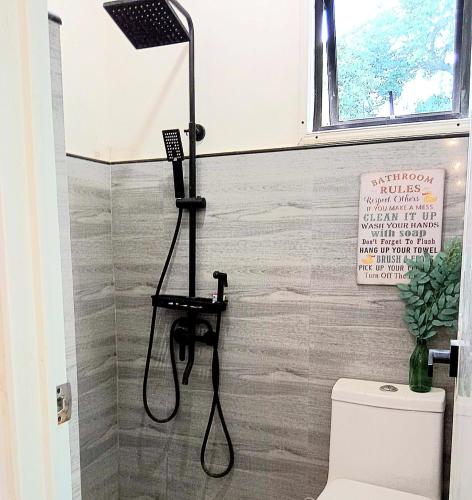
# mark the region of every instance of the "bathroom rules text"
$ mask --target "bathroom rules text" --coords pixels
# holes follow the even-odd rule
[[[426,252],[435,256],[441,249],[441,241],[445,171],[441,169],[427,169],[369,173],[361,176],[358,240],[357,271],[357,283],[364,284],[393,285],[407,281],[404,274],[409,270],[404,257],[414,258]]]

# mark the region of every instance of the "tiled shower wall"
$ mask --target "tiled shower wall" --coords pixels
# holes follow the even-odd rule
[[[453,138],[208,158],[198,160],[199,193],[207,197],[208,209],[198,217],[198,293],[206,296],[216,288],[211,273],[217,269],[228,273],[229,308],[224,315],[221,344],[221,399],[236,451],[235,469],[228,477],[216,480],[206,477],[199,465],[199,452],[211,404],[211,349],[199,345],[189,386],[182,387],[180,412],[174,422],[154,425],[143,413],[141,389],[151,312],[150,296],[153,292],[169,246],[176,218],[171,167],[165,161],[111,166],[112,225],[118,372],[119,492],[122,499],[302,499],[319,495],[326,481],[328,464],[331,387],[339,377],[407,383],[408,359],[414,344],[402,323],[403,307],[395,287],[356,285],[356,259],[359,177],[363,172],[417,168],[443,168],[447,170],[444,224],[445,238],[462,234],[467,138]],[[157,414],[162,417],[171,410],[173,399],[167,334],[174,312],[159,312],[149,398]],[[165,290],[186,294],[187,227],[185,222]],[[224,440],[218,424],[206,456],[215,468],[225,463]],[[437,369],[434,384],[448,389],[447,443],[450,439],[452,385],[441,368]],[[449,469],[447,444],[445,455],[445,489]],[[432,344],[446,346],[449,339],[441,337]],[[97,380],[97,374],[87,374],[89,381]],[[88,263],[95,253],[91,250],[85,259]]]
[[[70,221],[72,252],[77,359],[78,400],[82,500],[113,500],[118,498],[118,438],[117,415],[115,315],[111,223],[110,165],[90,162],[67,157],[69,179]]]
[[[110,193],[110,166],[68,157],[76,323],[82,482],[83,499],[112,499],[119,498],[162,499],[210,498],[253,499],[316,497],[324,485],[328,466],[330,389],[339,376],[398,382],[407,382],[407,363],[413,344],[401,321],[403,307],[394,287],[356,286],[355,278],[359,174],[375,170],[403,168],[447,168],[444,228],[446,237],[461,234],[467,141],[463,138],[199,159],[199,192],[207,196],[208,208],[199,220],[198,263],[199,293],[206,295],[216,287],[210,273],[216,269],[228,272],[230,306],[224,317],[221,347],[221,398],[237,453],[234,472],[223,480],[208,479],[199,468],[199,451],[211,400],[210,349],[199,346],[189,386],[182,389],[179,417],[167,425],[154,425],[143,415],[141,388],[150,319],[150,300],[170,242],[176,217],[171,170],[165,161],[111,166],[111,197]],[[160,417],[168,413],[173,401],[167,334],[173,313],[167,311],[159,317],[149,398]],[[186,293],[187,226],[185,222],[166,289],[178,293]],[[435,383],[448,388],[449,404],[445,435],[450,436],[450,405],[453,387],[440,368]],[[209,447],[208,461],[216,466],[226,459],[218,447]],[[219,426],[211,438],[222,445],[222,434]],[[448,464],[446,448],[445,476],[447,485]],[[436,343],[446,346],[446,337]],[[116,365],[118,359],[118,393]]]

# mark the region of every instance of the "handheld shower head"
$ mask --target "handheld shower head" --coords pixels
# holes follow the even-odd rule
[[[189,33],[182,23],[168,0],[115,0],[104,3],[104,7],[115,22],[136,49],[140,49],[186,42],[190,41]]]
[[[180,133],[179,129],[170,129],[168,130],[163,130],[162,132],[168,161],[179,160],[184,160],[184,155]]]
[[[182,162],[184,158],[182,143],[179,129],[163,130],[162,132],[168,161],[172,162],[173,166],[174,186],[175,195],[176,199],[185,198],[185,188],[184,184]]]

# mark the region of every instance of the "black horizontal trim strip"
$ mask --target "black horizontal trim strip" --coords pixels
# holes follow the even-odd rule
[[[50,12],[48,12],[48,18],[49,20],[54,22],[60,25],[62,25],[62,21],[60,17]]]
[[[469,133],[460,131],[459,133],[451,133],[443,134],[388,138],[358,140],[348,141],[336,144],[326,143],[328,144],[317,144],[311,145],[249,150],[233,151],[217,153],[210,153],[197,155],[197,158],[206,158],[256,154],[311,150],[316,149],[347,147],[361,145],[406,142],[453,138],[468,137]],[[113,161],[111,162],[90,158],[75,154],[67,153],[67,156],[99,163],[113,165],[133,164],[163,161],[167,161],[166,157],[158,158],[160,157],[146,159]],[[184,159],[188,159],[187,155]]]
[[[66,153],[66,156],[69,157],[87,161],[98,163],[102,164],[111,165],[112,163],[108,161],[94,158],[88,157],[81,155],[70,153]]]
[[[113,165],[131,164],[138,163],[158,162],[161,161],[168,161],[167,157],[156,157],[154,158],[150,158],[134,160],[129,160],[111,161],[110,164]],[[188,156],[184,156],[184,160],[188,160],[189,158]],[[196,158],[201,158],[202,156],[197,154]]]

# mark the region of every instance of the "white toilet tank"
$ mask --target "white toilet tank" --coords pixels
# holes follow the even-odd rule
[[[445,405],[445,390],[433,388],[431,392],[422,394],[413,392],[405,385],[346,379],[341,379],[333,386],[329,470],[328,482],[338,479],[350,479],[424,496],[436,500],[441,500],[443,431],[443,420]]]

